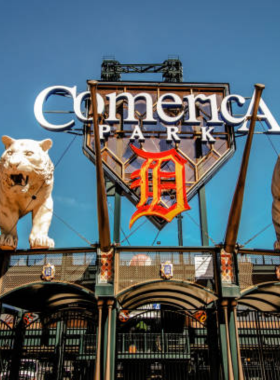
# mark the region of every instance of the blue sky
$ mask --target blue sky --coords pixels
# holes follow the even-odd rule
[[[280,53],[279,48],[280,26],[279,22],[280,4],[277,0],[215,1],[146,1],[137,2],[126,1],[118,2],[110,0],[105,2],[64,0],[50,0],[46,2],[12,0],[1,4],[0,11],[1,58],[0,65],[0,84],[1,135],[7,134],[14,138],[53,139],[54,145],[49,154],[55,164],[74,138],[70,134],[48,132],[39,126],[34,116],[33,107],[36,96],[46,87],[54,85],[77,86],[80,92],[86,90],[86,79],[100,79],[100,66],[104,56],[113,55],[121,63],[162,63],[170,55],[178,55],[184,66],[184,81],[195,82],[229,82],[231,92],[250,97],[255,83],[265,83],[263,98],[276,119],[280,124],[280,77],[279,73]],[[49,235],[55,239],[57,247],[85,246],[98,240],[96,214],[95,168],[82,153],[82,138],[77,136],[56,169],[54,191],[55,213]],[[270,135],[270,140],[264,135],[255,135],[250,162],[238,242],[243,244],[271,223],[271,198],[270,188],[272,173],[280,147],[280,136]],[[207,207],[209,234],[217,244],[223,240],[232,196],[238,173],[245,137],[237,138],[237,151],[233,157],[206,186]],[[176,221],[165,227],[158,237],[156,228],[142,218],[134,226],[138,230],[129,237],[130,244],[151,245],[155,238],[163,245],[177,245]],[[193,220],[198,221],[198,204],[196,196],[191,202],[192,210],[183,214],[184,245],[201,245],[199,230]],[[273,226],[250,242],[247,247],[272,248],[275,239]],[[31,221],[28,215],[19,224],[19,248],[27,248]],[[123,198],[122,207],[122,230],[129,236],[129,218],[136,208]],[[133,78],[126,75],[123,79],[160,80],[160,76],[143,76]],[[109,198],[109,208],[112,222],[114,200]]]

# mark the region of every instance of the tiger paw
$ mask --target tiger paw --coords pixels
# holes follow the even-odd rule
[[[46,249],[50,248],[54,248],[54,240],[50,238],[46,235],[30,235],[29,240],[31,250],[32,249],[41,249],[46,248]]]
[[[17,237],[14,236],[10,234],[4,235],[6,234],[1,234],[0,239],[0,249],[3,250],[15,250],[17,246],[18,241]]]

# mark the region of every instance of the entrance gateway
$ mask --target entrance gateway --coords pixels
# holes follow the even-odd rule
[[[42,91],[35,101],[35,116],[42,126],[51,131],[63,130],[73,132],[74,119],[51,125],[44,111],[47,98],[53,94],[68,95],[73,101],[73,110],[79,120],[83,122],[84,152],[96,165],[98,190],[102,187],[104,169],[108,196],[114,196],[115,211],[113,240],[118,245],[112,245],[106,210],[106,191],[98,195],[99,244],[84,248],[17,251],[11,253],[1,252],[1,269],[0,294],[2,306],[0,333],[0,379],[78,379],[112,380],[117,379],[157,380],[206,379],[270,379],[279,377],[280,359],[276,349],[279,342],[279,285],[271,268],[271,262],[280,265],[277,251],[244,250],[236,245],[239,220],[234,210],[240,210],[240,202],[235,204],[229,218],[225,243],[220,246],[209,246],[204,185],[235,151],[234,128],[245,134],[250,130],[247,142],[252,136],[251,130],[257,116],[267,125],[269,133],[279,132],[280,128],[261,97],[262,86],[258,85],[243,116],[235,116],[231,108],[234,102],[239,107],[245,106],[245,99],[240,95],[230,95],[228,84],[183,83],[176,70],[180,62],[170,59],[160,66],[169,82],[120,82],[118,74],[123,66],[115,61],[105,61],[102,66],[115,70],[112,81],[108,72],[99,83],[88,81],[89,90],[78,95],[75,87],[55,86]],[[120,222],[121,198],[125,194],[136,206],[130,222],[132,226],[137,219],[147,217],[160,229],[173,218],[177,217],[178,233],[178,245],[171,247],[120,246]],[[202,236],[202,245],[198,247],[185,247],[183,243],[181,212],[188,209],[188,201],[197,194],[199,198]],[[241,176],[244,183],[246,178],[246,158],[242,160]],[[244,156],[251,150],[248,142]],[[257,266],[262,258],[262,270]],[[235,196],[240,200],[243,195],[239,193]]]

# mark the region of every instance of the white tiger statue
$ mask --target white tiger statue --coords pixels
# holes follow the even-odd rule
[[[48,139],[41,141],[37,141],[25,139],[20,139],[16,140],[8,136],[3,136],[2,141],[6,149],[0,159],[0,227],[1,231],[0,242],[0,248],[7,250],[16,250],[18,240],[17,233],[17,223],[19,219],[30,212],[32,212],[32,229],[29,238],[30,248],[54,248],[54,240],[48,237],[48,233],[51,222],[53,211],[53,202],[51,194],[53,187],[53,176],[54,166],[48,154],[48,150],[52,147],[52,140]]]
[[[273,197],[272,212],[272,217],[275,230],[277,239],[274,244],[274,249],[276,250],[280,250],[280,156],[279,156],[274,169],[271,188],[272,193]]]

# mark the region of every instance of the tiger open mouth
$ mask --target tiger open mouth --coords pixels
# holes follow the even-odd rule
[[[29,177],[20,173],[21,174],[14,174],[10,175],[10,178],[12,182],[12,186],[23,186],[23,187],[27,185],[28,183]]]

